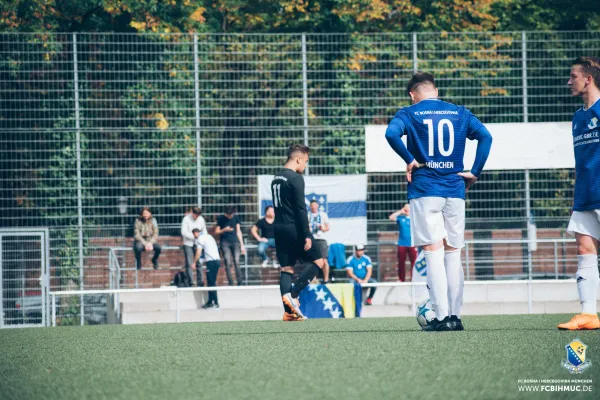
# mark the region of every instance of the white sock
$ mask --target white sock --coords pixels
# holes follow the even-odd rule
[[[460,318],[461,310],[463,299],[464,277],[464,272],[460,256],[461,252],[458,248],[457,250],[445,252],[444,260],[446,271],[448,290],[449,311],[449,315],[454,315]]]
[[[576,275],[580,302],[582,306],[582,313],[591,314],[596,314],[597,291],[600,281],[600,277],[598,269],[598,257],[595,253],[588,255],[578,255],[578,269]]]
[[[448,316],[448,287],[446,273],[444,263],[444,249],[442,248],[435,251],[424,251],[427,264],[427,285],[429,292],[431,301],[435,310],[436,318],[441,320]]]

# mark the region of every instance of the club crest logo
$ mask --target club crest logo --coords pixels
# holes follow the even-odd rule
[[[581,374],[593,364],[590,360],[586,360],[586,350],[588,346],[583,343],[580,339],[576,339],[571,342],[565,346],[567,353],[567,359],[562,361],[562,366],[566,369],[573,374]]]
[[[588,125],[588,128],[591,129],[596,129],[594,128],[598,127],[598,119],[599,118],[595,117],[594,118],[593,117]]]

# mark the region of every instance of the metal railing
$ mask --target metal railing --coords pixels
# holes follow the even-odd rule
[[[577,265],[577,260],[574,245],[576,240],[561,238],[541,238],[534,241],[521,239],[466,240],[461,256],[465,271],[465,279],[520,279],[527,277],[537,278],[542,277],[558,279],[562,279],[574,275],[568,268]],[[128,271],[134,272],[134,279],[133,288],[138,289],[139,285],[138,270],[134,267],[122,267],[119,262],[119,258],[116,252],[129,252],[133,249],[129,247],[112,247],[108,249],[109,289],[121,289],[123,272]],[[366,254],[371,255],[377,279],[382,282],[383,269],[381,252],[383,246],[395,248],[397,241],[381,240],[366,242]],[[244,261],[240,266],[244,274],[244,281],[246,285],[250,284],[248,270],[252,268],[262,268],[258,265],[249,263],[249,251],[256,250],[257,246],[253,244],[246,244],[246,253],[240,261]],[[498,268],[506,271],[503,275],[487,274],[475,274],[478,265],[493,265],[491,269]],[[472,255],[477,247],[490,248],[482,255]],[[180,250],[181,246],[162,246],[162,250]],[[181,266],[171,266],[168,270],[180,270]],[[346,254],[351,254],[351,247],[347,246]],[[534,243],[538,250],[533,250]],[[569,250],[571,255],[567,254]]]

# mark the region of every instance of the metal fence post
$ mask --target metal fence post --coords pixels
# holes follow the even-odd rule
[[[528,234],[527,247],[527,253],[528,287],[528,312],[532,314],[532,261],[531,244],[530,239]],[[525,220],[527,225],[529,218],[531,214],[530,203],[530,178],[529,169],[525,169],[525,199],[526,205],[525,203],[526,216]]]
[[[470,278],[470,266],[469,247],[469,242],[466,242],[465,245],[465,254],[466,274],[466,280],[469,280]]]
[[[554,250],[554,263],[555,275],[555,279],[559,280],[558,279],[558,249],[557,242],[555,241],[553,242]]]
[[[413,60],[413,72],[417,72],[418,68],[418,57],[417,53],[418,49],[417,34],[416,32],[413,32],[412,36],[412,40]]]
[[[3,235],[0,235],[0,297],[5,297],[4,296],[3,291],[4,290],[3,281],[3,258],[2,260],[3,250],[2,245],[3,239]],[[4,327],[4,299],[0,298],[0,329]]]
[[[377,262],[378,268],[377,275],[378,273],[378,281],[381,282],[381,271],[382,265],[380,255],[380,247],[379,240],[377,240],[376,245]],[[412,276],[411,279],[412,281]]]
[[[78,70],[77,47],[77,33],[72,33],[73,47],[73,63],[74,85],[75,126],[76,132],[76,158],[77,180],[77,201],[78,223],[78,238],[79,260],[79,268],[80,290],[84,290],[84,279],[83,264],[84,260],[83,251],[83,226],[82,203],[82,184],[81,161],[81,143],[80,120],[79,90],[78,85]],[[80,324],[84,326],[84,298],[82,294],[80,297]]]
[[[410,309],[413,314],[417,314],[415,312],[415,297],[414,284],[411,276],[411,304]]]
[[[178,289],[177,288],[175,292],[176,302],[176,322],[179,323],[180,321],[180,295],[181,291]]]
[[[307,146],[309,145],[308,127],[308,105],[307,82],[307,64],[306,35],[303,33],[301,38],[302,44],[302,74],[303,96],[303,114],[304,136],[304,145]],[[305,170],[304,174],[307,175],[309,174],[309,170],[308,166]]]
[[[195,134],[196,138],[196,168],[197,190],[197,204],[200,208],[202,205],[202,188],[201,153],[200,128],[200,106],[199,83],[199,71],[198,48],[198,42],[197,35],[195,32],[193,36],[194,56],[194,71],[195,93],[195,124],[196,130]]]
[[[522,101],[523,113],[523,122],[528,123],[528,101],[527,68],[527,50],[526,33],[524,30],[521,35],[522,43],[522,87],[523,97]]]
[[[55,294],[51,294],[52,314],[52,326],[55,327],[56,327],[56,296]]]
[[[530,173],[529,169],[524,169],[525,187],[525,226],[528,227],[529,219],[531,216],[531,206],[530,183]],[[531,244],[529,236],[529,231],[527,235],[528,264],[531,264],[532,260],[531,259]]]

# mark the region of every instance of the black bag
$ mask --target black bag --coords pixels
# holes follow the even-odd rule
[[[182,271],[179,271],[175,276],[173,281],[173,285],[181,288],[182,287],[191,287],[191,281],[189,277],[186,272]]]

